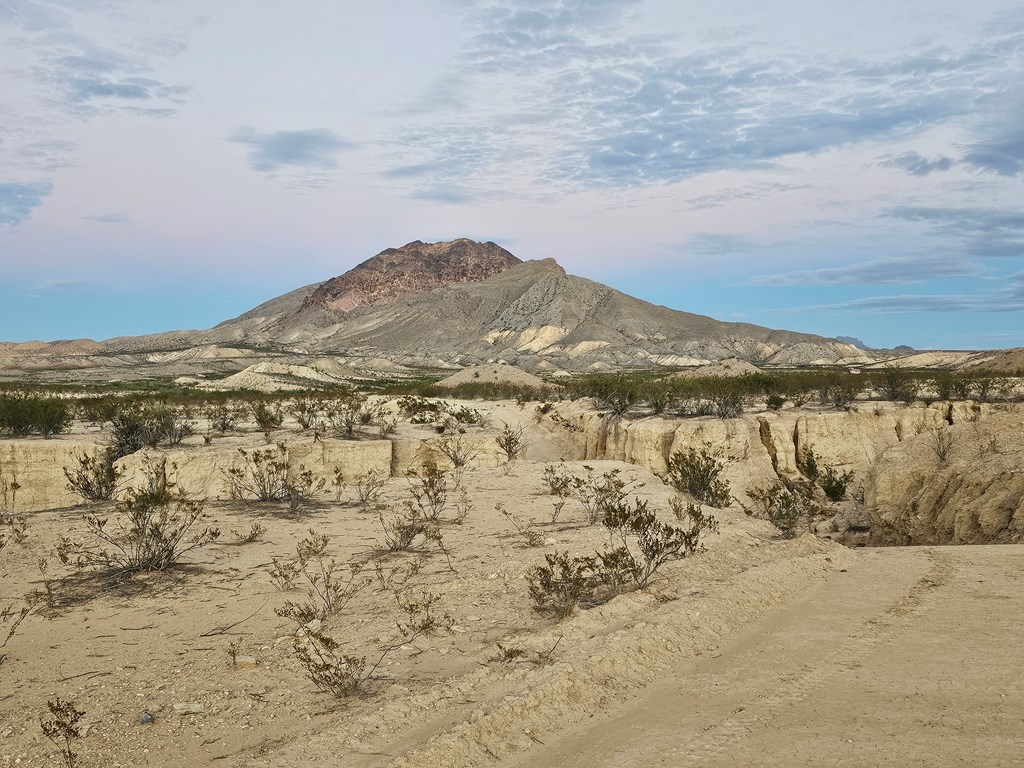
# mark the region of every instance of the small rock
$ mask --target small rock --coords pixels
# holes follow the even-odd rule
[[[234,661],[234,667],[237,669],[245,669],[257,666],[257,659],[253,656],[237,656]]]
[[[0,731],[0,738],[6,739],[13,735],[14,731],[12,727],[8,726],[1,730]]]
[[[466,617],[466,620],[470,622],[477,622],[482,620],[480,616],[474,615],[470,615]]]
[[[308,632],[317,633],[321,630],[322,626],[322,621],[319,619],[313,619],[313,620],[304,625],[304,627]]]
[[[139,719],[140,724],[151,724],[155,722],[155,718],[153,714],[148,711],[143,711]]]
[[[550,538],[545,539],[544,544],[546,546],[553,546],[559,544],[559,539],[552,537],[548,537]]]
[[[200,703],[176,703],[172,705],[175,713],[184,715],[193,714],[201,714],[204,710],[204,705]]]

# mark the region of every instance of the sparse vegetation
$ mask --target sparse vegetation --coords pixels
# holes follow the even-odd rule
[[[45,736],[58,747],[65,768],[74,768],[77,764],[77,754],[74,750],[75,744],[81,737],[81,733],[78,727],[79,722],[85,713],[75,707],[73,703],[58,697],[47,702],[47,707],[50,714],[49,718],[41,719],[41,728]]]
[[[789,490],[784,484],[778,482],[769,486],[748,491],[748,495],[760,507],[762,516],[774,525],[780,532],[783,538],[793,538],[802,518],[809,521],[812,514],[812,509],[808,499],[802,495]]]
[[[714,451],[709,445],[705,444],[699,448],[690,447],[677,451],[670,456],[668,463],[667,482],[678,490],[689,494],[707,505],[718,508],[728,506],[731,502],[731,490],[728,482],[720,477],[725,467],[719,453]]]
[[[23,391],[0,395],[0,435],[15,437],[23,437],[34,435],[49,437],[66,432],[71,423],[71,412],[66,401],[60,398],[44,396]]]
[[[610,505],[602,522],[618,545],[591,556],[570,556],[568,552],[545,555],[546,565],[533,568],[528,574],[529,594],[537,611],[559,618],[567,616],[578,606],[585,608],[602,603],[625,591],[646,588],[655,574],[668,562],[695,554],[703,549],[701,536],[717,529],[716,521],[694,505],[684,508],[674,503],[673,509],[678,519],[686,521],[685,528],[662,523],[648,507],[648,502],[635,499],[632,504],[622,500]]]
[[[89,501],[110,500],[114,496],[120,476],[115,466],[114,449],[109,448],[100,456],[84,454],[76,457],[77,465],[71,468],[64,467],[63,471],[68,483],[68,489]]]
[[[502,431],[498,436],[494,438],[498,446],[506,455],[508,461],[511,462],[524,455],[527,445],[523,437],[524,428],[520,426],[517,428],[513,428],[506,423]]]
[[[197,526],[203,511],[203,503],[179,496],[172,507],[170,501],[145,490],[129,490],[128,497],[117,505],[113,525],[109,518],[93,514],[85,516],[85,524],[91,539],[79,542],[63,536],[56,549],[61,562],[81,568],[95,568],[111,574],[127,574],[143,571],[161,571],[176,565],[182,556],[205,545],[219,537],[217,528]]]

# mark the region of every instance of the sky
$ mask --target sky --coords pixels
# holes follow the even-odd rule
[[[875,347],[974,349],[1024,346],[1024,9],[1018,0],[860,0],[715,0],[378,0],[368,3],[315,0],[0,0],[0,340],[112,337],[214,325],[284,292],[337,275],[387,247],[464,237],[494,241],[523,259],[556,258],[567,270],[656,303],[717,318],[832,336],[854,336]]]

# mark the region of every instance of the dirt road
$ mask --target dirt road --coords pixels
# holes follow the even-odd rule
[[[861,550],[848,570],[831,574],[803,597],[732,639],[715,657],[703,657],[681,667],[617,713],[588,721],[500,764],[506,768],[537,767],[756,766],[1021,766],[1024,758],[1024,546]]]

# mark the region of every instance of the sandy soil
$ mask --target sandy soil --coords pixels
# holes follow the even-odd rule
[[[641,698],[611,714],[557,735],[520,756],[499,762],[503,766],[796,766],[1020,766],[1021,760],[1024,680],[1018,673],[1019,639],[1024,628],[1023,550],[1020,546],[860,550],[847,571],[829,574],[796,600],[731,638],[720,651],[679,666],[666,681],[646,689]]]
[[[554,501],[543,483],[541,459],[558,460],[558,444],[538,440],[525,460],[500,468],[467,470],[463,482],[470,508],[464,522],[454,522],[458,494],[453,494],[441,528],[450,557],[429,544],[412,553],[384,554],[380,519],[348,490],[338,502],[322,503],[297,518],[257,503],[208,504],[208,521],[224,531],[220,541],[186,557],[184,568],[122,580],[80,575],[56,561],[52,549],[61,535],[83,535],[82,508],[33,513],[24,540],[0,551],[0,608],[50,584],[53,599],[30,615],[0,654],[0,767],[56,765],[58,757],[38,726],[48,700],[60,695],[84,709],[81,766],[380,766],[929,765],[1019,765],[1024,689],[1017,660],[1024,623],[1024,550],[1020,546],[852,550],[809,536],[783,542],[769,525],[734,510],[719,511],[720,532],[708,538],[706,553],[669,565],[650,590],[626,595],[557,623],[531,610],[524,574],[555,549],[587,554],[608,544],[604,529],[586,524],[579,502],[569,501],[554,521]],[[406,586],[406,596],[430,591],[453,626],[403,645],[388,657],[363,695],[340,700],[317,691],[294,658],[295,625],[274,612],[286,602],[303,599],[304,587],[281,592],[270,581],[272,558],[288,558],[311,529],[331,536],[330,555],[342,563],[379,564],[384,574],[417,562],[422,570]],[[327,618],[325,628],[349,653],[370,656],[401,639],[396,595],[373,578],[343,611]],[[655,476],[631,464],[566,461],[575,474],[619,470],[638,495],[664,514],[672,491]],[[391,478],[382,498],[397,506],[411,496],[405,478]],[[530,547],[498,505],[541,534],[542,545]],[[267,528],[260,541],[240,545],[232,532],[245,533],[254,521]],[[500,661],[499,643],[525,652],[519,661]],[[235,667],[227,654],[228,643],[239,643],[244,662]],[[510,406],[491,415],[499,420],[517,415]]]

